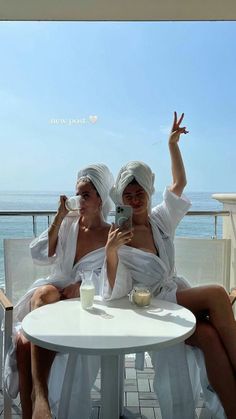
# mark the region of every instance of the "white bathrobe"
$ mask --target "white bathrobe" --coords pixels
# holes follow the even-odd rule
[[[148,286],[157,298],[176,303],[176,291],[191,286],[185,279],[177,276],[174,263],[174,249],[173,240],[176,227],[191,205],[186,196],[179,197],[166,189],[164,193],[163,202],[153,209],[149,219],[152,229],[154,241],[160,256],[139,249],[124,245],[118,250],[119,260],[114,288],[111,291],[106,274],[106,267],[104,267],[104,275],[103,294],[106,299],[120,298],[128,294],[134,285],[143,284]],[[159,398],[162,419],[194,419],[196,403],[199,397],[200,390],[204,393],[204,398],[213,415],[214,419],[225,419],[223,409],[216,394],[210,390],[207,378],[203,356],[200,350],[182,343],[151,354],[153,365],[155,369],[154,388]]]
[[[97,295],[101,293],[100,276],[105,254],[104,247],[91,252],[84,256],[74,266],[74,262],[79,226],[79,216],[68,215],[63,221],[59,233],[56,254],[52,257],[48,258],[48,229],[44,232],[30,244],[32,256],[35,262],[41,264],[52,264],[52,273],[46,278],[41,278],[34,282],[28,291],[18,303],[14,309],[14,331],[20,330],[21,322],[26,314],[30,311],[30,299],[34,291],[39,287],[45,284],[53,284],[58,287],[63,288],[68,285],[81,280],[80,276],[81,270],[94,270],[97,275],[95,279],[95,286]],[[74,384],[72,388],[68,419],[88,419],[91,411],[90,391],[95,380],[100,366],[100,358],[96,356],[86,356],[78,355],[76,365],[72,368],[76,370],[74,377]],[[68,355],[57,354],[52,366],[49,381],[49,400],[53,412],[56,416]],[[18,392],[18,379],[17,366],[14,355],[15,349],[14,344],[11,351],[11,356],[7,359],[5,370],[5,381],[10,390],[12,396]]]

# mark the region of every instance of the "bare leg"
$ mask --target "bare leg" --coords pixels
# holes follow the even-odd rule
[[[209,322],[197,322],[196,332],[185,342],[188,344],[199,347],[203,352],[209,381],[220,399],[228,419],[235,419],[235,405],[236,385],[235,374],[226,352],[217,331],[214,328]]]
[[[33,388],[32,394],[33,408],[33,412],[32,419],[52,419],[48,399],[48,387],[47,383],[50,370],[52,364],[55,356],[55,352],[44,349],[32,344],[31,345],[31,368]],[[36,290],[31,300],[31,308],[32,310],[46,304],[52,303],[60,300],[60,294],[57,288],[52,285],[48,285],[40,288]]]
[[[56,353],[39,347],[35,345],[31,344],[32,373],[33,387],[32,399],[33,405],[33,412],[32,419],[52,419],[48,398],[48,378],[51,366],[53,362]]]
[[[224,347],[227,355],[236,373],[236,324],[233,313],[229,297],[224,288],[215,284],[214,286],[204,286],[181,290],[176,293],[177,302],[190,310],[195,314],[198,319],[199,312],[206,311],[209,317],[209,321],[214,328],[216,329]]]
[[[19,387],[21,404],[22,412],[22,419],[32,419],[32,403],[31,399],[32,387],[31,364],[31,344],[23,335],[19,334],[17,337],[17,349],[16,353],[19,376]]]

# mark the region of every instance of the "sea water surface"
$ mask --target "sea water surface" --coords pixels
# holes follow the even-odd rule
[[[58,204],[60,192],[39,192],[35,193],[30,191],[24,192],[4,191],[0,192],[0,211],[22,211],[26,210],[31,211],[36,210],[56,211]],[[31,237],[33,238],[32,217],[28,216],[0,216],[0,286],[2,286],[4,279],[3,246],[3,238]],[[176,235],[180,236],[199,237],[214,237],[214,217],[210,216],[186,216],[181,222],[176,231]],[[222,204],[211,198],[212,192],[187,192],[186,195],[192,203],[190,210],[197,211],[218,211],[222,210]],[[37,235],[47,228],[47,217],[37,217]],[[162,198],[162,193],[156,193],[153,198],[153,206],[161,202]],[[218,223],[217,233],[218,237],[222,237],[222,217],[218,217]],[[64,193],[68,197],[74,194],[71,190]],[[109,222],[113,221],[111,216]]]

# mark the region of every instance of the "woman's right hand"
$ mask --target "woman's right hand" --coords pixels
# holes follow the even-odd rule
[[[67,199],[68,198],[64,195],[60,195],[60,198],[58,204],[58,208],[57,213],[62,219],[67,215],[69,211],[66,209],[65,202]]]
[[[106,253],[112,253],[117,251],[119,247],[123,245],[127,245],[131,240],[133,236],[133,234],[132,230],[121,230],[120,228],[116,228],[116,227],[112,222],[108,235],[108,237],[106,245]]]
[[[48,233],[49,240],[48,253],[48,257],[52,257],[55,254],[56,250],[57,243],[59,231],[63,220],[69,211],[67,210],[65,206],[65,202],[67,198],[65,195],[61,195],[58,204],[58,209],[56,214],[49,228]]]

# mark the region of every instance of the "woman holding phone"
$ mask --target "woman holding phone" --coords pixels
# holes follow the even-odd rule
[[[189,132],[181,125],[185,114],[178,119],[175,111],[173,124],[169,139],[169,147],[172,170],[172,184],[165,190],[162,203],[151,210],[151,197],[154,191],[154,175],[148,166],[141,162],[130,162],[121,168],[111,194],[112,198],[116,204],[130,205],[133,209],[132,230],[120,230],[113,225],[110,230],[106,250],[106,268],[104,278],[104,298],[119,298],[129,293],[134,285],[142,284],[148,286],[157,298],[178,303],[192,311],[197,319],[196,331],[186,342],[151,354],[155,371],[154,388],[158,395],[163,419],[194,419],[197,399],[201,388],[203,392],[205,402],[217,419],[235,419],[236,375],[236,325],[229,297],[224,288],[220,286],[202,286],[191,288],[188,282],[176,274],[174,260],[174,249],[173,240],[176,227],[191,205],[189,201],[182,193],[187,182],[182,158],[178,143],[181,135]]]

